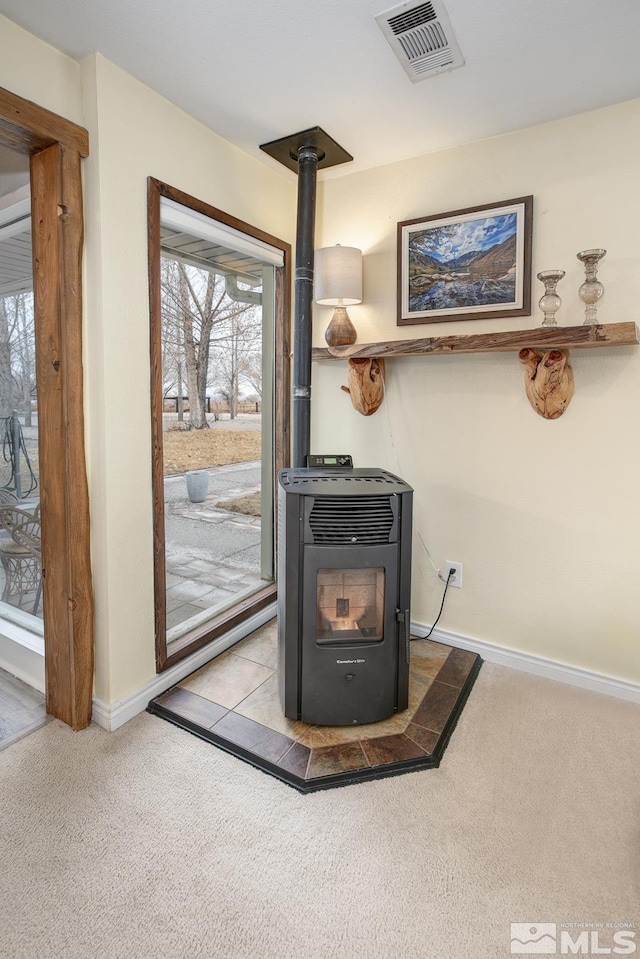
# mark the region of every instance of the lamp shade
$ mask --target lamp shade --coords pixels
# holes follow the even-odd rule
[[[315,251],[314,283],[316,303],[323,305],[353,305],[362,302],[362,251],[357,248],[338,245],[322,248]]]

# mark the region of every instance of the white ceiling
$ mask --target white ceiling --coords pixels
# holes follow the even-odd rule
[[[235,144],[290,177],[278,163],[257,150],[259,144],[319,124],[354,157],[354,162],[323,174],[336,175],[469,142],[640,96],[640,1],[631,0],[443,0],[465,61],[464,67],[412,84],[395,58],[373,16],[398,5],[389,0],[181,0],[0,0],[0,12],[77,60],[96,50]]]

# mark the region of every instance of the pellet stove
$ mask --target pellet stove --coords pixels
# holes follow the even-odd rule
[[[279,473],[278,627],[279,689],[283,711],[288,718],[319,725],[346,725],[367,723],[384,719],[408,707],[412,490],[402,479],[381,469],[357,469],[339,462],[351,463],[349,457],[309,457],[310,467],[285,469]]]

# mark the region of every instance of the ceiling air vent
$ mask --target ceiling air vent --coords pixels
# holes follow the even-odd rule
[[[405,71],[414,83],[438,73],[450,70],[463,65],[464,61],[445,9],[440,0],[429,0],[429,2],[414,2],[406,3],[380,14],[375,18]]]

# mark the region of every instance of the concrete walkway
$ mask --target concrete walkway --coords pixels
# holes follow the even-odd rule
[[[209,617],[213,608],[222,608],[238,601],[263,583],[260,577],[260,545],[261,527],[260,518],[224,510],[224,503],[252,493],[261,492],[260,461],[210,468],[209,494],[203,503],[191,503],[187,497],[186,480],[183,475],[165,479],[165,530],[167,581],[167,631],[193,619],[193,626]]]
[[[232,512],[224,508],[224,503],[252,493],[259,493],[261,488],[261,465],[259,461],[210,468],[209,494],[203,503],[192,503],[188,500],[185,475],[165,478],[165,529],[167,608],[167,631],[195,617],[203,621],[211,616],[211,609],[221,609],[236,602],[263,584],[260,575],[261,518]],[[21,604],[24,611],[32,612],[33,596],[28,595]],[[21,508],[31,509],[37,502],[30,499],[20,504]],[[4,574],[0,566],[0,595],[4,584]],[[42,604],[35,615],[42,619]],[[0,536],[9,537],[0,530]]]

